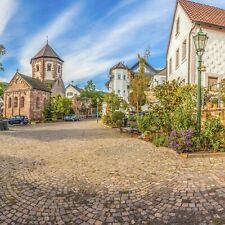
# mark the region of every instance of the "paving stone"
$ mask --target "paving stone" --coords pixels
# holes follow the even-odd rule
[[[136,224],[168,224],[197,225],[201,224],[214,225],[215,221],[221,224],[225,222],[225,158],[208,158],[182,159],[178,157],[174,151],[164,148],[156,148],[151,144],[120,133],[116,130],[106,128],[94,121],[83,121],[75,123],[59,123],[32,125],[25,127],[14,127],[12,131],[0,135],[0,150],[0,224],[7,225],[29,224],[46,225],[69,225],[84,224],[88,225],[121,224],[125,225]]]

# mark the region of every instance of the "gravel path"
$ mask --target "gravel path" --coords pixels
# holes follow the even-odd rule
[[[206,225],[210,224],[220,225],[225,224],[225,158],[180,159],[172,150],[161,148],[156,148],[151,144],[126,135],[112,129],[106,128],[94,121],[83,121],[81,122],[32,125],[25,127],[13,127],[10,132],[0,133],[0,223],[5,225],[56,224],[60,225],[67,224],[94,224],[98,225],[105,224],[149,224]]]

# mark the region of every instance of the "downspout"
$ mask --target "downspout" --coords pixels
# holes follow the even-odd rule
[[[191,57],[191,39],[192,35],[191,35],[193,31],[196,27],[196,24],[194,24],[194,25],[190,31],[189,36],[189,44],[188,48],[189,46],[188,53],[188,84],[190,84],[190,76],[191,68],[190,70],[191,61],[190,63]]]

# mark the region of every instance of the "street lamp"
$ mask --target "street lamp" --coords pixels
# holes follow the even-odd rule
[[[207,34],[203,33],[202,29],[200,28],[197,34],[193,37],[196,51],[196,55],[198,56],[198,78],[197,95],[197,131],[198,135],[200,135],[201,129],[201,81],[202,63],[202,57],[205,51],[206,46],[208,39],[208,38]]]
[[[97,124],[98,122],[99,115],[98,110],[99,98],[97,98]]]

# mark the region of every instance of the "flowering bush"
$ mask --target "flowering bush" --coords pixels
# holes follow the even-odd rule
[[[169,146],[175,150],[180,153],[186,152],[190,152],[193,151],[194,139],[194,132],[191,130],[190,129],[186,130],[182,129],[180,132],[175,130],[172,131],[169,138]]]

